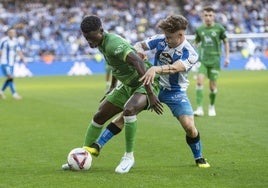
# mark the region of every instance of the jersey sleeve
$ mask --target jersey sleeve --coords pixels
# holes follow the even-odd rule
[[[221,30],[220,34],[220,38],[221,40],[225,40],[227,37],[226,31],[224,27],[222,26],[220,26],[220,32]]]
[[[198,59],[198,55],[192,46],[191,47],[189,43],[183,50],[183,55],[180,61],[181,61],[184,66],[186,69],[186,71],[189,71],[195,63],[196,63]]]
[[[160,41],[161,42],[165,40],[165,36],[161,34],[159,35],[155,35],[151,37],[150,37],[144,41],[149,49],[152,50],[156,48]]]
[[[194,38],[195,43],[199,43],[201,40],[198,30],[198,27],[195,32],[195,40]]]
[[[116,42],[114,42],[111,46],[110,44],[109,50],[109,54],[118,59],[125,62],[126,60],[127,55],[131,52],[135,52],[134,48],[133,48],[128,44],[126,42],[122,42],[118,41]]]

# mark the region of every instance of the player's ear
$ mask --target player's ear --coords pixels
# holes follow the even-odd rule
[[[104,31],[105,30],[101,27],[100,26],[99,32],[102,34]]]

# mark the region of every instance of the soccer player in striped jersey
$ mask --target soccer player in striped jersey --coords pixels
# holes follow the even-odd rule
[[[0,54],[1,58],[0,60],[2,71],[3,73],[6,78],[5,82],[4,82],[0,91],[0,99],[5,99],[6,97],[4,93],[5,89],[8,87],[10,88],[13,98],[17,100],[22,99],[22,98],[16,91],[16,87],[15,89],[13,70],[14,72],[14,65],[17,59],[17,55],[19,55],[22,61],[25,62],[25,59],[18,41],[16,37],[16,31],[14,28],[10,28],[7,32],[7,36],[3,38],[0,42]]]
[[[195,125],[192,107],[186,92],[189,82],[187,78],[187,75],[192,66],[198,61],[198,55],[195,50],[185,38],[185,33],[187,28],[188,22],[182,15],[171,15],[159,22],[158,27],[162,30],[164,34],[160,34],[149,38],[141,42],[136,43],[134,46],[138,53],[144,54],[148,50],[155,50],[154,66],[150,68],[140,80],[146,85],[153,83],[156,74],[160,75],[160,92],[158,96],[160,101],[166,104],[170,109],[174,116],[180,123],[186,133],[186,141],[192,152],[197,166],[201,168],[206,168],[210,167],[209,163],[202,157],[202,149],[200,135]]]
[[[196,96],[197,108],[194,112],[194,115],[199,116],[204,116],[203,103],[203,86],[205,77],[207,76],[209,80],[209,89],[210,87],[209,99],[210,103],[208,109],[208,116],[216,116],[215,103],[217,92],[217,87],[216,82],[218,78],[221,67],[221,61],[222,41],[224,45],[225,56],[224,65],[226,68],[229,64],[229,45],[225,29],[224,27],[214,21],[215,19],[215,11],[212,7],[208,6],[203,9],[203,20],[204,24],[196,29],[195,45],[198,46],[199,60],[202,63],[198,69],[196,91]]]

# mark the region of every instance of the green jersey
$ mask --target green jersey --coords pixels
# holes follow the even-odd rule
[[[222,50],[221,45],[221,41],[227,38],[225,28],[219,24],[215,23],[212,27],[208,27],[204,25],[201,26],[196,29],[196,33],[195,42],[200,44],[198,48],[199,56],[199,60],[203,63],[207,64],[206,63],[210,64],[212,58],[220,59],[221,52]]]
[[[135,68],[126,62],[126,56],[131,52],[136,52],[134,48],[124,39],[118,35],[110,33],[104,33],[104,38],[101,45],[98,48],[102,54],[103,54],[108,65],[111,67],[113,76],[125,85],[127,86],[136,88],[143,84],[139,81],[139,77],[138,73]]]

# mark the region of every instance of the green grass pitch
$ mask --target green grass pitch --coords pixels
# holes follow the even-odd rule
[[[80,77],[69,77],[65,76],[47,77],[17,78],[15,83],[19,92],[24,98],[20,102],[12,99],[9,91],[6,92],[7,100],[0,100],[0,188],[60,188],[92,187],[102,188],[113,187],[117,188],[136,187],[154,188],[158,187],[205,188],[251,188],[268,187],[268,136],[268,71],[222,71],[218,83],[218,94],[216,103],[217,117],[211,117],[205,116],[201,118],[195,118],[196,125],[201,134],[204,158],[207,158],[212,167],[208,169],[200,169],[195,166],[190,150],[186,144],[184,131],[165,106],[165,113],[161,116],[149,111],[142,112],[138,117],[139,123],[135,151],[136,164],[130,173],[122,175],[113,173],[124,152],[124,136],[123,132],[111,140],[103,149],[100,156],[93,159],[91,171],[80,172],[62,171],[60,166],[66,162],[67,155],[70,150],[82,145],[87,127],[98,106],[99,101],[104,93],[105,87],[104,75],[99,75]],[[192,72],[189,76],[191,83],[188,90],[189,96],[195,109],[195,82]],[[206,79],[205,92],[205,108],[208,104],[208,82]],[[4,80],[1,76],[1,85]]]

